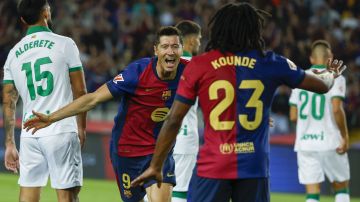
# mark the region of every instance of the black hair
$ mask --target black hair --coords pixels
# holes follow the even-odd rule
[[[39,21],[41,13],[46,5],[48,5],[48,4],[47,0],[21,0],[19,3],[17,8],[19,16],[23,18],[23,19],[28,25],[32,25],[37,23]]]
[[[211,19],[209,23],[210,31],[210,39],[206,47],[206,51],[214,49],[219,49],[223,53],[227,51],[232,52],[255,50],[259,50],[263,55],[264,53],[265,43],[261,35],[265,20],[266,17],[270,17],[271,15],[265,11],[257,9],[248,3],[229,3],[219,9]]]
[[[157,33],[156,32],[155,46],[159,44],[160,42],[160,37],[163,36],[175,36],[173,35],[179,36],[180,42],[182,45],[183,43],[182,36],[180,30],[175,27],[171,26],[164,26],[166,27],[161,27]]]
[[[185,37],[192,34],[196,34],[196,35],[200,34],[201,28],[199,27],[201,26],[196,23],[192,21],[188,20],[183,20],[174,26],[179,29],[183,37]]]

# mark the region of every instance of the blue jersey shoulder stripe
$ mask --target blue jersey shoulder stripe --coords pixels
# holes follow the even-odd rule
[[[193,105],[195,102],[195,100],[192,100],[184,97],[178,94],[176,94],[175,99],[176,100],[180,101],[181,102],[186,104]]]

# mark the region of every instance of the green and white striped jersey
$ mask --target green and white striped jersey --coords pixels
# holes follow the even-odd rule
[[[323,151],[336,149],[340,145],[341,139],[341,134],[335,121],[332,106],[331,100],[335,97],[345,98],[346,86],[346,82],[345,77],[341,76],[336,78],[333,87],[325,94],[319,94],[300,89],[294,89],[290,97],[289,103],[297,108],[298,115],[297,119],[296,134],[295,151]],[[307,72],[312,72],[311,70],[307,70]]]
[[[79,51],[74,41],[70,38],[52,33],[47,27],[39,26],[33,26],[28,29],[27,34],[22,40],[15,45],[9,53],[4,68],[4,77],[3,84],[13,83],[15,86],[23,102],[23,122],[32,117],[32,110],[44,113],[50,113],[55,111],[71,102],[73,98],[69,74],[70,72],[82,70],[82,66],[79,55]],[[75,117],[69,117],[40,130],[31,136],[31,131],[27,132],[22,130],[21,136],[34,137],[40,137],[58,134],[68,132],[77,132],[77,126]]]

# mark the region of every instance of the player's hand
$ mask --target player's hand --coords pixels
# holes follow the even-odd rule
[[[155,169],[151,166],[147,169],[139,176],[134,180],[131,182],[131,186],[134,187],[141,185],[143,185],[145,181],[151,180],[153,179],[157,181],[157,185],[160,189],[163,178],[162,174],[161,169]]]
[[[15,173],[18,173],[19,165],[19,158],[18,151],[15,145],[16,144],[7,144],[6,147],[4,158],[4,164],[6,169]]]
[[[347,67],[346,65],[343,65],[343,62],[344,61],[335,59],[333,60],[329,58],[327,62],[327,65],[326,69],[322,70],[315,69],[312,71],[316,74],[322,74],[327,72],[331,72],[334,76],[334,78],[336,78],[342,74],[343,72]]]
[[[348,138],[342,138],[340,146],[336,148],[336,152],[339,154],[343,154],[346,153],[349,147],[349,142]]]
[[[327,64],[327,70],[334,73],[334,77],[336,78],[342,74],[343,72],[347,67],[346,65],[343,65],[343,61],[341,60],[336,60],[338,59],[332,60],[333,59],[328,59]]]
[[[44,114],[33,111],[31,112],[36,116],[34,117],[29,119],[24,122],[24,128],[27,132],[28,131],[31,129],[33,129],[32,134],[33,134],[38,130],[42,128],[46,127],[52,124],[51,120],[50,119],[49,115]]]

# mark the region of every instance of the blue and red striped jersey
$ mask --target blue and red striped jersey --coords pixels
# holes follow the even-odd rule
[[[112,130],[111,150],[121,156],[130,157],[142,156],[150,154],[153,154],[157,137],[164,120],[173,102],[180,77],[188,61],[181,59],[177,69],[176,79],[166,81],[159,78],[156,71],[157,57],[153,58],[144,58],[136,61],[130,64],[113,79],[107,82],[107,86],[114,98],[119,98],[120,103],[117,114],[114,120],[114,126]]]
[[[229,53],[223,54],[215,49],[199,56],[193,57],[182,75],[175,99],[185,103],[192,104],[198,95],[201,109],[203,113],[205,125],[204,136],[204,143],[200,149],[197,162],[197,174],[202,177],[222,179],[231,179],[265,177],[269,177],[269,140],[268,142],[270,108],[275,91],[278,86],[284,84],[293,88],[300,84],[304,77],[305,73],[291,61],[272,52],[267,52],[264,56],[257,51],[250,51],[246,53]]]

